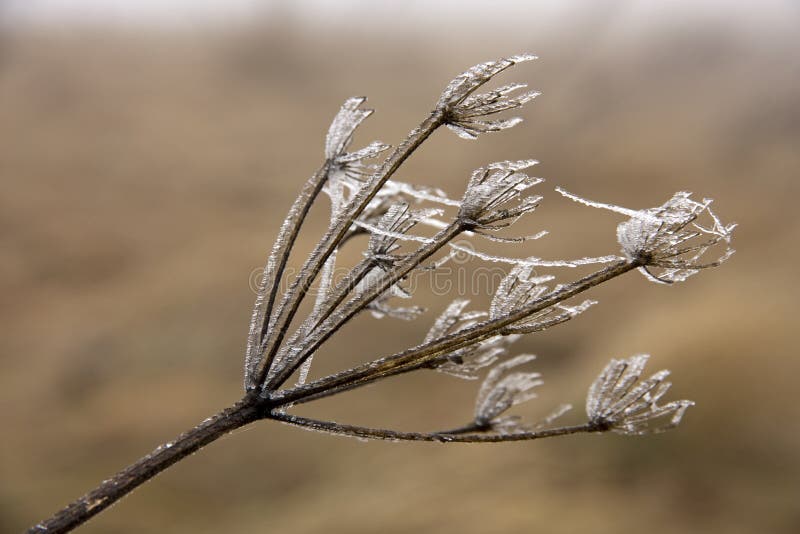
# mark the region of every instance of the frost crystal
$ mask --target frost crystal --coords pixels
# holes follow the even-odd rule
[[[618,225],[617,238],[627,259],[641,263],[640,271],[653,281],[663,283],[681,282],[702,269],[720,265],[734,253],[730,243],[735,224],[723,225],[710,208],[711,200],[705,198],[702,202],[692,201],[688,192],[679,192],[661,206],[640,210],[633,210],[617,206],[587,200],[557,188],[562,195],[582,204],[627,215],[630,219]],[[704,259],[711,250],[716,248],[720,253],[710,261]],[[703,225],[696,221],[705,213],[711,223]],[[653,267],[660,269],[660,272],[652,272]]]
[[[480,120],[481,117],[520,107],[537,96],[538,92],[529,92],[513,97],[509,95],[515,91],[527,87],[523,84],[512,84],[478,95],[471,95],[474,91],[501,72],[518,63],[535,59],[534,55],[521,55],[480,64],[469,69],[457,77],[450,83],[441,96],[438,107],[447,111],[447,126],[463,139],[475,139],[481,133],[506,129],[517,124],[523,120],[517,117],[497,120]]]
[[[533,389],[543,384],[539,373],[525,372],[509,372],[514,368],[535,360],[535,355],[520,355],[497,365],[489,372],[479,391],[476,403],[475,416],[475,423],[480,426],[489,427],[500,433],[511,433],[524,429],[516,417],[497,417],[511,407],[534,398],[536,394]]]
[[[656,404],[667,392],[671,384],[664,381],[669,374],[667,370],[658,371],[648,379],[638,382],[649,355],[636,355],[627,360],[612,360],[590,387],[587,396],[586,410],[591,422],[599,428],[610,429],[620,434],[634,435],[661,432],[677,426],[688,408],[694,405],[693,401],[683,400],[670,402],[663,405]]]

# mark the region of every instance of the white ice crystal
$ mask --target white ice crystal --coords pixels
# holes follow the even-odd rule
[[[672,385],[664,381],[670,372],[666,370],[659,371],[647,379],[639,381],[649,355],[636,355],[626,360],[612,360],[593,383],[587,393],[586,411],[591,422],[601,429],[610,429],[618,433],[632,435],[662,432],[678,425],[687,409],[695,404],[691,401],[685,400],[674,401],[661,405],[657,404]]]
[[[516,367],[529,363],[535,359],[534,355],[525,354],[514,357],[495,366],[488,374],[479,391],[476,403],[474,422],[479,426],[490,426],[493,430],[503,433],[511,433],[522,429],[517,418],[498,418],[501,414],[513,406],[536,397],[535,388],[543,384],[540,373],[531,372],[511,371]]]
[[[735,224],[723,225],[710,208],[711,200],[696,201],[690,198],[691,193],[679,192],[661,206],[640,210],[634,210],[584,199],[557,187],[559,193],[575,201],[588,206],[609,210],[631,217],[617,227],[617,239],[626,258],[641,264],[640,271],[653,281],[661,283],[671,283],[683,281],[701,269],[718,266],[734,253],[730,243]],[[710,224],[704,225],[697,221],[704,213]],[[704,259],[715,249],[719,252],[710,260]],[[656,273],[653,268],[660,269]]]

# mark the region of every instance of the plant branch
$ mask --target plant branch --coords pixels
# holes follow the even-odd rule
[[[581,433],[599,432],[607,429],[589,421],[581,425],[567,426],[535,431],[502,434],[475,432],[476,428],[471,425],[452,431],[435,432],[431,433],[404,432],[382,429],[377,429],[317,420],[281,413],[273,413],[268,417],[285,423],[307,429],[362,439],[397,441],[415,441],[449,443],[473,443],[527,441],[544,438]]]

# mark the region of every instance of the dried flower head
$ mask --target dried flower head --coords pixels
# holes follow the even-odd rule
[[[532,372],[510,371],[516,367],[529,363],[535,359],[534,355],[525,354],[514,357],[495,366],[488,374],[479,391],[476,403],[474,420],[476,425],[483,427],[488,427],[500,433],[510,433],[521,429],[518,418],[498,417],[511,407],[536,397],[535,388],[543,384],[540,373]]]
[[[477,379],[479,370],[494,363],[499,358],[507,354],[508,346],[520,336],[508,335],[510,336],[495,336],[483,341],[462,347],[449,352],[432,364],[435,370],[464,379]],[[465,312],[465,307],[469,304],[469,300],[463,299],[455,299],[436,320],[424,340],[425,344],[471,327],[487,316],[486,312],[477,311]]]
[[[672,385],[664,380],[670,373],[666,370],[661,370],[645,380],[639,381],[644,367],[649,358],[649,355],[636,355],[626,360],[612,360],[592,384],[587,395],[586,411],[591,423],[599,429],[610,429],[620,434],[634,435],[661,432],[677,426],[688,408],[695,404],[688,400],[673,401],[662,405],[657,404]]]
[[[554,279],[553,275],[536,276],[533,264],[528,263],[522,263],[514,266],[497,287],[490,306],[489,315],[491,319],[496,319],[524,308],[550,291],[546,283]],[[564,303],[558,303],[531,314],[523,319],[505,327],[504,333],[530,333],[542,330],[569,320],[597,303],[593,300],[586,300],[576,305],[568,305]]]
[[[516,205],[508,205],[511,201],[520,198],[521,194],[529,188],[542,182],[541,178],[531,177],[522,171],[537,164],[537,160],[521,160],[496,162],[480,168],[473,172],[462,200],[459,215],[462,219],[479,228],[487,227],[509,221],[513,222],[521,216],[534,210],[541,199],[539,195],[523,197]]]
[[[691,193],[679,192],[661,206],[640,210],[635,210],[587,200],[557,188],[562,195],[582,204],[627,215],[630,219],[619,224],[617,230],[617,239],[626,258],[641,264],[640,270],[651,280],[661,283],[681,282],[702,269],[719,266],[735,252],[730,245],[735,224],[723,225],[710,208],[711,200],[696,201],[690,198]],[[709,220],[705,226],[697,221],[704,213]],[[714,249],[719,251],[711,260],[705,259]],[[653,268],[660,269],[656,273]]]
[[[508,119],[481,120],[481,118],[511,109],[519,108],[540,94],[535,91],[528,92],[512,97],[512,93],[520,89],[526,88],[527,84],[510,84],[483,94],[473,95],[474,91],[499,73],[517,63],[537,59],[532,55],[518,55],[477,65],[466,71],[452,81],[441,96],[438,107],[446,111],[446,125],[461,138],[475,140],[480,133],[498,131],[510,128],[523,121],[519,116]]]

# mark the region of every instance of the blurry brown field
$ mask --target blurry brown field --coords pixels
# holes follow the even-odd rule
[[[731,262],[676,287],[658,287],[632,274],[593,293],[601,304],[571,324],[525,340],[519,349],[536,353],[546,381],[542,396],[521,411],[545,413],[554,402],[572,400],[579,418],[586,386],[609,358],[649,351],[655,366],[673,369],[677,397],[698,401],[679,430],[643,439],[589,436],[498,446],[362,443],[264,423],[224,439],[172,469],[87,525],[85,532],[544,532],[561,533],[796,532],[800,527],[800,406],[797,401],[797,289],[800,146],[800,67],[797,32],[752,32],[685,21],[590,39],[590,22],[543,36],[507,34],[484,46],[458,39],[411,42],[407,35],[308,33],[285,21],[236,32],[182,35],[4,31],[0,44],[0,387],[0,532],[17,532],[160,443],[238,398],[246,328],[253,297],[247,278],[261,264],[294,193],[321,161],[324,131],[344,98],[365,93],[377,111],[358,139],[395,142],[422,118],[446,81],[475,62],[529,49],[543,59],[510,75],[544,92],[526,112],[523,126],[470,143],[443,131],[410,160],[402,178],[441,186],[457,197],[471,169],[490,161],[536,157],[546,202],[530,219],[531,230],[550,229],[551,236],[515,253],[552,257],[614,253],[615,217],[573,205],[551,191],[555,184],[585,196],[638,208],[660,204],[678,189],[712,197],[722,218],[740,223]],[[477,385],[433,373],[390,381],[308,409],[339,421],[424,430],[465,419]],[[318,375],[423,337],[435,310],[412,324],[364,318],[317,359]],[[324,224],[320,216],[306,229],[305,251]]]

